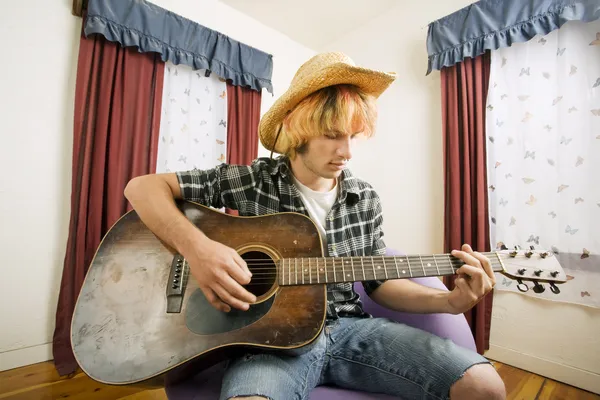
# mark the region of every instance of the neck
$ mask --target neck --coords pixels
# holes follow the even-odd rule
[[[335,179],[330,179],[324,178],[316,174],[308,168],[305,165],[300,156],[296,156],[294,160],[290,160],[290,167],[295,178],[301,183],[312,190],[320,192],[329,192],[335,185]]]
[[[449,254],[434,254],[432,255],[383,256],[346,257],[336,258],[331,257],[315,258],[284,258],[277,263],[279,284],[281,286],[365,281],[451,275],[455,274],[457,269],[464,265],[463,261]],[[504,267],[497,253],[484,253],[491,261],[493,270],[497,272],[503,271]]]

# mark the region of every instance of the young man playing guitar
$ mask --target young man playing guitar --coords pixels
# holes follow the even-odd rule
[[[208,238],[179,211],[174,199],[185,199],[217,208],[237,209],[242,217],[297,211],[309,216],[319,228],[327,257],[380,256],[385,254],[382,227],[382,208],[377,194],[369,184],[352,176],[345,164],[352,158],[352,148],[357,137],[370,137],[374,132],[377,112],[375,101],[395,79],[394,75],[355,66],[352,60],[339,52],[316,55],[299,69],[289,89],[260,120],[259,135],[264,147],[283,155],[278,158],[260,158],[249,166],[221,165],[206,171],[197,170],[137,177],[128,184],[124,194],[147,227],[187,259],[193,276],[214,308],[227,312],[234,308],[246,310],[256,297],[243,287],[251,281],[251,274],[244,260],[233,249]],[[406,398],[490,400],[505,398],[504,384],[491,364],[482,356],[426,332],[385,319],[373,318],[362,310],[362,304],[350,282],[327,285],[327,318],[325,328],[310,350],[301,355],[259,354],[230,360],[222,384],[221,398],[287,399],[308,398],[311,389],[320,384],[332,384],[356,390],[386,393]],[[488,259],[465,245],[451,254],[466,262],[457,272],[456,288],[450,292],[428,288],[406,279],[363,282],[365,290],[376,303],[394,310],[419,313],[463,313],[479,302],[495,285],[495,279]]]

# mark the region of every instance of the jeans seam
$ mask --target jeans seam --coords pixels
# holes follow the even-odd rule
[[[302,393],[302,398],[307,398],[308,396],[307,389],[307,385],[308,377],[315,363],[317,363],[319,360],[318,356],[307,368],[307,371],[305,375],[303,384]]]
[[[399,374],[391,372],[375,366],[368,364],[364,363],[360,361],[332,354],[330,354],[331,357],[362,365],[366,367],[375,369],[386,374],[391,375],[412,383],[416,385],[423,390],[423,392],[440,400],[444,400],[444,398],[431,393],[425,389],[422,385],[414,381]]]

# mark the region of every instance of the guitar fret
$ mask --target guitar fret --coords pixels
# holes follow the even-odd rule
[[[394,263],[396,268],[397,274],[398,279],[400,276],[400,274],[398,266],[396,257],[394,255]]]
[[[298,282],[297,267],[297,259],[296,257],[294,265],[295,273],[295,283],[297,286]]]
[[[374,277],[373,278],[374,280],[377,279],[376,274],[374,263],[374,260],[372,256],[371,255],[371,260]]]
[[[353,262],[353,258],[351,258],[351,263],[352,271],[353,281],[356,281],[354,266]]]
[[[451,260],[450,255],[447,255],[448,260],[450,265],[450,268],[452,272],[456,272],[456,271],[453,264],[452,259]]]
[[[302,278],[302,284],[304,284],[304,269],[303,262],[304,258],[302,258],[301,261]]]
[[[332,259],[332,264],[334,276],[334,282],[337,282],[337,280],[335,266],[335,259],[336,258]]]
[[[385,259],[382,255],[383,267],[385,272],[386,280],[390,278],[388,278],[387,268],[385,263]]]
[[[312,259],[308,258],[308,262],[309,278],[309,283],[312,284],[312,269],[310,264],[310,260]]]
[[[423,276],[427,276],[421,255],[419,253],[419,257],[423,272]]]
[[[341,261],[342,265],[342,273],[343,279],[344,281],[346,277],[345,274],[344,264],[344,260],[342,257]]]
[[[437,265],[437,261],[435,257],[435,253],[433,256],[433,259],[437,270],[438,276],[441,275],[438,264]]]
[[[361,256],[361,264],[363,276],[363,280],[366,280],[366,276],[364,266],[363,258]]]
[[[327,273],[327,259],[324,259],[325,263],[325,281],[328,282]]]
[[[406,259],[408,266],[410,276],[413,277],[412,270],[410,264],[409,257],[407,256],[406,255]]]

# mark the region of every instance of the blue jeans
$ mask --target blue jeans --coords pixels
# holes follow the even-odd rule
[[[232,397],[256,395],[276,400],[308,399],[310,391],[318,385],[332,385],[353,390],[384,393],[407,399],[448,399],[450,388],[472,365],[490,362],[477,353],[456,345],[451,341],[426,332],[388,319],[378,318],[341,318],[337,320],[328,320],[324,330],[308,351],[301,355],[294,356],[277,353],[266,353],[247,355],[229,361],[222,383],[221,399],[226,400]]]

